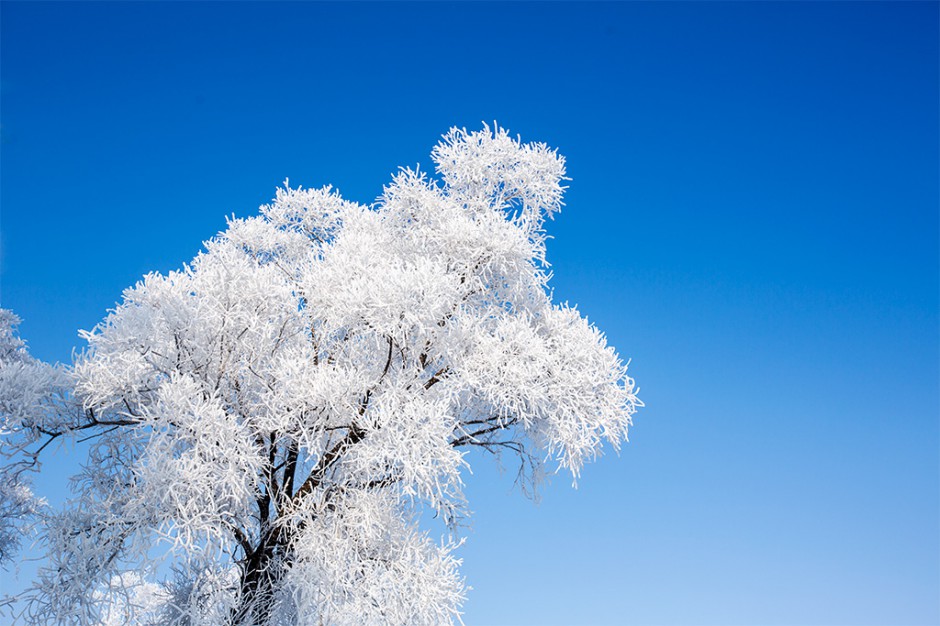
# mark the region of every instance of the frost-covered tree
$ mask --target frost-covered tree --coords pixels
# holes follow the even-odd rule
[[[80,412],[71,410],[67,398],[71,384],[68,374],[64,369],[43,363],[29,355],[26,345],[16,332],[21,319],[9,310],[0,309],[0,456],[10,460],[0,470],[0,566],[8,567],[21,543],[27,527],[41,510],[43,502],[34,495],[30,486],[31,470],[38,468],[38,455],[54,438],[53,433],[69,430],[79,425],[74,419]]]
[[[430,509],[454,529],[466,513],[460,479],[471,447],[518,457],[524,482],[534,487],[544,467],[569,471],[576,480],[582,464],[598,455],[603,439],[618,448],[639,402],[624,364],[602,335],[573,308],[550,301],[543,223],[562,207],[564,160],[544,144],[523,144],[498,128],[476,132],[452,129],[432,152],[439,179],[403,168],[371,208],[344,200],[332,190],[283,187],[257,217],[232,220],[187,267],[164,275],[152,273],[123,294],[123,301],[86,338],[89,346],[69,372],[81,411],[52,425],[7,420],[28,455],[54,437],[69,434],[89,439],[89,458],[74,483],[76,497],[62,510],[46,517],[43,536],[49,559],[29,597],[28,616],[37,622],[203,624],[440,624],[457,620],[465,589],[454,552],[457,533],[437,543],[418,527],[418,514]]]

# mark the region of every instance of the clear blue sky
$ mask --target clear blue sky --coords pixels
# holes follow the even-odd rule
[[[938,410],[938,11],[937,2],[488,4],[1,3],[2,20],[2,304],[24,317],[22,332],[41,359],[68,361],[80,328],[91,328],[143,272],[177,268],[223,225],[225,214],[251,215],[285,178],[308,187],[332,183],[348,198],[369,203],[399,165],[428,164],[428,151],[451,124],[475,128],[492,119],[528,140],[546,141],[568,157],[571,182],[565,211],[550,225],[555,297],[577,303],[631,362],[644,402],[625,450],[587,468],[577,492],[559,475],[535,506],[484,463],[467,484],[476,517],[462,554],[472,594],[465,608],[467,624],[877,624],[940,624],[940,478]]]

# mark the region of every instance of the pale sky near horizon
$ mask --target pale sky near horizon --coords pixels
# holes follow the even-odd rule
[[[144,273],[178,268],[224,225],[225,215],[252,215],[284,179],[308,187],[332,184],[351,201],[372,202],[399,166],[430,168],[429,151],[449,126],[479,127],[494,120],[526,141],[545,141],[567,157],[570,178],[565,210],[548,226],[555,299],[577,304],[628,360],[646,406],[637,413],[629,444],[586,468],[576,491],[567,476],[554,476],[537,505],[512,489],[511,467],[501,476],[487,459],[474,457],[466,492],[475,516],[460,555],[471,592],[464,608],[467,625],[677,624],[940,625],[940,369],[938,221],[938,17],[938,2],[726,3],[3,3],[0,8],[0,302],[23,318],[22,334],[41,359],[66,362],[82,344],[76,331],[93,327]]]

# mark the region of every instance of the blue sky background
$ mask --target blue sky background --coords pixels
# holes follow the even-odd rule
[[[224,225],[225,214],[251,215],[285,178],[305,186],[335,185],[349,199],[370,203],[399,165],[429,164],[428,151],[451,125],[475,128],[494,119],[526,140],[546,141],[568,158],[570,183],[566,209],[550,225],[555,297],[577,303],[628,359],[645,401],[625,450],[586,468],[578,491],[556,476],[537,506],[512,489],[512,478],[478,462],[466,490],[477,515],[462,554],[471,594],[465,607],[467,624],[940,624],[940,435],[938,425],[938,3],[465,3],[461,4],[1,3],[0,8],[2,306],[16,310],[35,356],[68,362],[79,328],[90,329],[143,273],[178,268]]]

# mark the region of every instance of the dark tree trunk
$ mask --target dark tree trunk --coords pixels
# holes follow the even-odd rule
[[[287,541],[286,533],[279,527],[271,529],[264,533],[256,548],[246,556],[241,569],[240,591],[238,605],[232,610],[231,626],[262,626],[268,623],[276,600],[276,592],[285,572]]]

